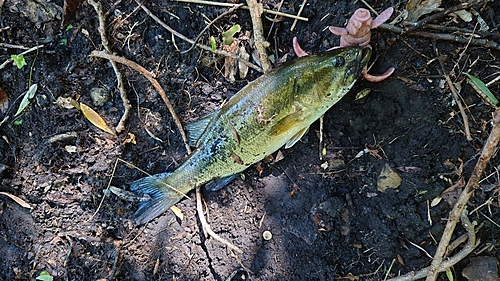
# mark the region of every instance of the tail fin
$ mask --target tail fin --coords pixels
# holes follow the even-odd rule
[[[180,193],[168,186],[165,181],[170,175],[170,173],[163,173],[139,179],[130,183],[129,182],[130,189],[136,192],[150,195],[152,199],[142,202],[139,208],[134,215],[134,221],[138,224],[144,224],[155,218],[163,213],[182,198],[183,194]]]

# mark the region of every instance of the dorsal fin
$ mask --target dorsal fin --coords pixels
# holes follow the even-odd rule
[[[220,110],[217,110],[205,116],[194,122],[185,125],[185,128],[188,140],[188,144],[193,147],[198,147],[199,143],[199,141],[206,128],[213,118],[214,117],[218,115],[219,111]]]

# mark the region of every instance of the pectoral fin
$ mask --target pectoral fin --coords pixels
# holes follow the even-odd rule
[[[219,111],[215,111],[196,121],[185,125],[185,129],[187,134],[188,142],[189,145],[194,147],[198,147],[199,141],[206,128],[213,118],[218,115]]]
[[[279,135],[284,133],[295,127],[299,126],[302,127],[303,125],[301,124],[306,117],[307,117],[307,113],[305,109],[298,108],[295,112],[294,112],[286,116],[277,122],[270,130],[270,134],[273,135]]]
[[[304,134],[308,131],[309,127],[309,126],[302,129],[293,136],[285,145],[285,149],[287,149],[291,147],[301,139]]]

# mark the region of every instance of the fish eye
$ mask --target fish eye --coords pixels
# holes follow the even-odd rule
[[[340,67],[344,65],[345,63],[345,59],[343,57],[339,56],[332,58],[332,63],[334,67]]]

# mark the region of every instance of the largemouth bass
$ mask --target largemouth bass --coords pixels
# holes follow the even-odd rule
[[[131,190],[150,195],[151,199],[142,203],[135,214],[135,220],[139,225],[154,219],[180,200],[191,190],[204,184],[209,185],[211,189],[218,189],[228,183],[235,175],[274,152],[283,146],[287,148],[293,146],[304,134],[312,123],[320,117],[349,91],[367,64],[372,51],[368,48],[347,47],[329,51],[316,55],[310,55],[296,59],[279,67],[251,82],[237,93],[220,109],[193,123],[186,126],[190,145],[198,148],[174,171],[146,177],[129,183]]]

